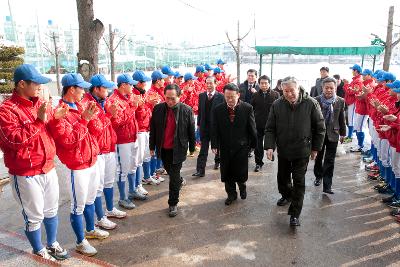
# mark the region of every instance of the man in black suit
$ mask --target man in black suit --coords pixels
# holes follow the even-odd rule
[[[246,182],[248,178],[248,152],[256,147],[257,139],[257,135],[253,110],[252,105],[239,100],[240,94],[237,85],[230,83],[224,86],[224,96],[226,103],[219,104],[214,111],[212,123],[211,146],[214,153],[220,152],[221,168],[221,180],[225,183],[225,187],[228,197],[224,203],[229,206],[233,201],[237,199],[236,182],[240,191],[240,197],[245,200],[247,196],[246,187]]]
[[[345,107],[344,99],[336,95],[336,91],[337,83],[336,79],[328,77],[322,81],[322,95],[315,97],[321,108],[322,113],[324,117],[326,128],[326,132],[323,146],[321,151],[317,155],[314,167],[314,173],[316,178],[314,182],[314,186],[319,186],[323,180],[323,192],[329,194],[335,193],[331,190],[336,152],[339,140],[342,144],[346,133],[346,128],[344,111]]]
[[[263,164],[264,151],[263,147],[263,143],[265,132],[265,127],[268,117],[270,109],[274,101],[280,97],[279,93],[271,89],[270,88],[270,79],[267,75],[262,75],[259,79],[260,90],[252,95],[251,104],[254,110],[255,118],[257,133],[257,146],[254,152],[255,156],[255,160],[256,166],[254,170],[256,173],[262,168]]]
[[[194,152],[195,148],[195,139],[194,116],[191,108],[185,104],[179,102],[179,98],[181,91],[178,85],[174,84],[170,84],[164,88],[165,102],[159,104],[154,107],[150,124],[149,148],[152,157],[157,150],[157,157],[161,157],[165,168],[170,178],[169,187],[169,216],[174,218],[177,214],[177,205],[179,201],[179,193],[181,186],[185,184],[185,180],[181,177],[180,172],[182,167],[182,163],[186,160],[187,151]]]
[[[211,136],[211,132],[210,130],[212,117],[215,107],[220,104],[224,101],[224,96],[220,93],[215,90],[216,86],[216,80],[214,76],[209,76],[206,80],[207,91],[199,94],[198,113],[197,122],[200,132],[201,148],[197,159],[197,163],[196,172],[191,176],[204,177],[205,173],[205,169],[207,160],[209,147]],[[215,162],[214,169],[218,169],[220,161],[219,158],[219,153],[216,153],[214,160]]]

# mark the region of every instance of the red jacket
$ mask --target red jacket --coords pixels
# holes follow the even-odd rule
[[[193,112],[196,116],[198,113],[198,106],[199,96],[195,89],[194,89],[191,91],[185,90],[182,94],[180,100],[183,103],[191,107],[193,111]]]
[[[115,152],[115,148],[117,137],[115,132],[112,126],[111,119],[111,114],[106,112],[90,93],[86,93],[84,97],[80,103],[85,108],[88,103],[93,102],[97,103],[98,110],[94,117],[88,124],[89,132],[96,137],[98,142],[99,148],[101,154],[106,154],[111,152]]]
[[[55,142],[57,155],[62,163],[72,170],[79,170],[89,168],[95,164],[99,150],[98,144],[96,138],[89,131],[88,126],[89,122],[82,118],[83,107],[78,103],[76,103],[78,109],[77,110],[70,108],[69,111],[63,119],[54,119],[49,122],[50,129]],[[60,105],[63,100],[60,98]]]
[[[4,160],[5,166],[9,169],[9,173],[13,175],[26,176],[32,176],[47,173],[54,168],[54,159],[56,151],[54,141],[44,122],[37,118],[37,111],[42,103],[38,98],[33,98],[32,101],[22,98],[14,91],[10,99],[4,101],[0,107],[0,147],[4,154]],[[52,115],[50,111],[47,114],[50,119]]]
[[[364,115],[368,115],[367,100],[367,98],[365,98],[359,99],[357,96],[363,94],[363,90],[361,86],[356,94],[356,99],[355,111],[357,114]],[[363,82],[363,86],[373,88],[375,87],[375,81],[372,79],[368,79],[370,80],[364,80]]]
[[[154,93],[154,92],[158,94],[160,97],[161,102],[165,102],[164,89],[165,88],[158,88],[154,85],[152,83],[152,85],[148,92],[150,93]]]
[[[221,75],[223,74],[222,72],[220,77],[219,77],[215,75],[214,76],[216,80],[217,84],[216,89],[218,92],[223,93],[223,89],[224,87],[228,82],[228,80],[224,78],[226,77]]]
[[[351,89],[357,88],[362,89],[363,85],[362,75],[358,75],[353,77],[351,82],[349,84],[345,84],[344,86],[345,94],[345,101],[347,105],[349,105],[354,104],[356,100],[355,96],[356,92]]]
[[[388,114],[393,114],[397,112],[397,109],[395,105],[397,98],[396,96],[390,96],[388,93],[389,97],[385,98],[381,103],[387,106],[389,111],[388,111],[387,115]],[[384,119],[383,116],[387,114],[381,114],[383,113],[379,112],[377,112],[376,121],[374,121],[375,127],[379,128],[379,125],[382,125],[390,123]],[[386,139],[388,138],[387,133],[389,132],[383,132],[377,131],[381,139]]]
[[[398,138],[399,137],[398,133],[399,129],[400,117],[400,107],[395,109],[398,109],[393,113],[392,114],[397,116],[397,120],[393,122],[385,121],[387,125],[391,126],[391,128],[390,130],[386,132],[386,136],[389,142],[390,146],[396,148],[396,149],[400,147],[399,145],[400,141]]]
[[[118,107],[118,113],[116,117],[111,119],[112,124],[117,136],[117,144],[121,144],[135,142],[137,138],[138,125],[135,116],[135,112],[137,108],[132,102],[131,100],[124,96],[116,89],[115,89],[113,94],[107,99],[105,106],[106,112],[113,103],[116,103]]]
[[[150,128],[150,121],[152,113],[153,106],[149,103],[146,102],[146,94],[141,94],[138,90],[134,88],[133,91],[134,94],[139,95],[141,96],[143,101],[145,102],[142,106],[138,106],[135,113],[135,117],[138,125],[138,132],[149,132]]]

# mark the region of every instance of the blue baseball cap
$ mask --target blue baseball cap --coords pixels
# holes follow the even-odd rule
[[[182,77],[185,75],[181,74],[178,70],[176,73],[175,71],[174,77],[177,78]]]
[[[63,87],[77,86],[83,88],[88,88],[92,86],[92,84],[88,82],[85,81],[80,73],[69,73],[64,75],[61,81]]]
[[[118,84],[127,83],[131,85],[137,85],[138,83],[138,81],[134,80],[133,79],[131,76],[125,73],[120,75],[117,78],[117,82]]]
[[[161,70],[162,73],[167,75],[169,76],[173,76],[175,73],[171,68],[170,66],[166,65],[162,67]]]
[[[362,73],[363,76],[368,75],[373,76],[373,72],[369,69],[364,69]]]
[[[393,83],[389,83],[385,85],[390,88],[393,92],[398,93],[400,93],[400,82],[399,80],[395,80]]]
[[[222,73],[225,71],[221,69],[222,68],[217,67],[215,68],[214,68],[213,72],[214,70],[214,74],[221,73]]]
[[[204,67],[207,71],[215,69],[209,64],[207,62],[204,66]]]
[[[90,84],[91,82],[92,86],[97,87],[114,88],[115,86],[116,85],[112,82],[107,80],[104,76],[105,75],[99,74],[97,74],[93,76],[92,77],[90,80]]]
[[[378,77],[378,81],[382,82],[385,81],[394,81],[396,80],[396,76],[393,73],[389,72],[385,72],[379,79]]]
[[[197,77],[195,76],[191,73],[187,73],[184,75],[184,79],[185,81],[192,80],[197,80]]]
[[[385,71],[381,70],[376,70],[373,75],[373,77],[377,79],[381,77]]]
[[[220,64],[225,64],[225,63],[222,59],[218,59],[216,63],[217,65]]]
[[[151,79],[154,81],[166,78],[169,76],[164,74],[161,71],[157,70],[155,72],[154,70],[152,74],[151,75]]]
[[[152,79],[145,74],[142,70],[136,70],[133,74],[132,76],[133,80],[140,82],[148,82],[152,80]]]
[[[22,64],[17,67],[14,72],[14,82],[18,82],[22,80],[36,82],[34,83],[41,84],[45,84],[51,81],[51,79],[44,76],[32,65],[30,64]]]
[[[362,70],[361,66],[357,65],[359,64],[355,64],[351,67],[350,68],[350,69],[358,71],[361,75],[362,72]]]
[[[207,72],[204,67],[205,66],[200,65],[198,66],[196,66],[196,71],[194,72],[198,73],[201,72],[199,73],[203,73]]]

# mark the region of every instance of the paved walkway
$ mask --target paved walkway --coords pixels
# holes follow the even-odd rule
[[[276,163],[268,162],[260,173],[251,172],[255,165],[251,159],[247,201],[240,200],[228,207],[224,205],[225,193],[217,171],[211,170],[213,163],[209,161],[206,177],[195,179],[191,177],[195,164],[195,158],[189,158],[183,168],[183,174],[189,183],[182,191],[178,217],[172,218],[167,217],[168,181],[158,186],[145,187],[150,191],[150,199],[144,202],[139,202],[136,209],[128,212],[129,216],[126,220],[118,220],[118,228],[112,231],[110,238],[102,241],[91,241],[100,253],[94,258],[86,258],[74,253],[72,259],[61,264],[66,265],[79,265],[106,266],[110,264],[120,266],[329,266],[400,266],[400,239],[399,226],[389,214],[389,209],[380,202],[381,196],[371,188],[375,183],[366,179],[359,155],[349,154],[337,158],[333,189],[336,195],[322,195],[322,188],[313,186],[312,161],[306,177],[306,192],[300,227],[293,229],[288,226],[287,207],[276,207],[276,201],[280,196],[277,191],[276,178]],[[34,266],[42,264],[27,252],[31,249],[23,236],[21,215],[13,198],[8,184],[0,195],[0,221],[0,266]],[[60,220],[59,241],[73,252],[74,236],[69,223],[69,199],[65,180],[60,176],[61,197],[60,202]]]

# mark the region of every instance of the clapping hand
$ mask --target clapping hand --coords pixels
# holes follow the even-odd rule
[[[54,114],[54,118],[56,119],[60,119],[65,117],[69,110],[69,106],[65,103],[61,103],[57,109],[55,110]]]
[[[90,102],[87,106],[85,110],[83,111],[82,116],[85,120],[90,121],[93,117],[94,115],[97,111],[97,106],[95,102]]]

